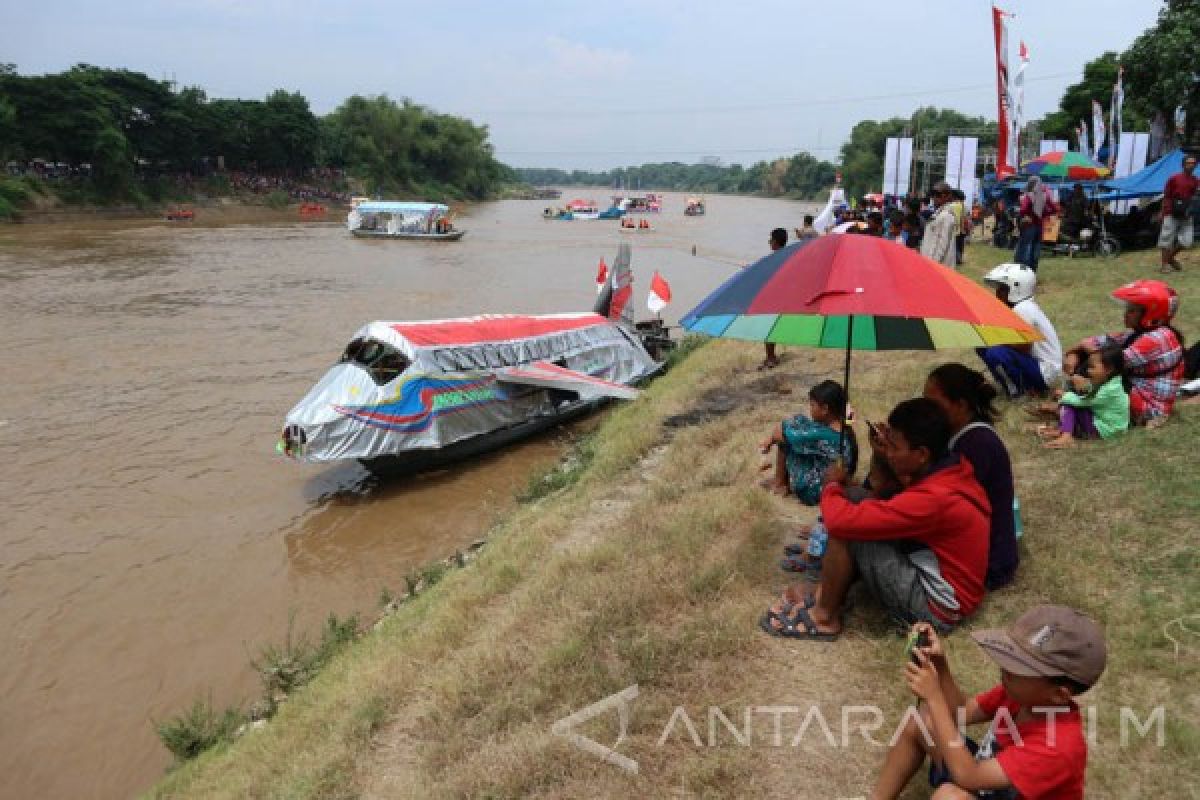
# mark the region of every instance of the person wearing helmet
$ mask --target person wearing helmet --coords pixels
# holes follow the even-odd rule
[[[1109,342],[1121,343],[1125,362],[1125,374],[1130,382],[1130,414],[1132,423],[1155,427],[1163,424],[1172,412],[1185,372],[1184,337],[1170,324],[1177,311],[1179,299],[1175,290],[1162,281],[1142,279],[1126,284],[1112,292],[1112,297],[1125,305],[1124,321],[1127,331],[1086,338],[1068,353],[1064,361],[1064,367],[1068,374],[1074,374],[1090,355]]]
[[[976,350],[995,379],[1013,399],[1028,394],[1043,394],[1061,378],[1062,348],[1056,330],[1034,298],[1037,282],[1036,273],[1027,266],[1017,263],[1007,263],[996,266],[983,277],[984,283],[995,290],[996,297],[1007,305],[1028,324],[1044,337],[1038,342],[1014,345],[1000,345]]]

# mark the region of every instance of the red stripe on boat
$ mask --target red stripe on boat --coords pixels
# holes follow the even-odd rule
[[[482,316],[478,318],[424,322],[393,323],[391,327],[415,346],[460,345],[508,341],[552,334],[594,326],[608,324],[606,319],[596,314],[582,314],[577,316],[563,317],[548,317],[513,315]]]

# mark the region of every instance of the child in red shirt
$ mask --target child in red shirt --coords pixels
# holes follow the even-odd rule
[[[925,636],[926,644],[916,647],[904,673],[909,687],[924,704],[918,720],[912,716],[887,756],[870,800],[896,799],[929,754],[931,760],[930,781],[936,788],[934,800],[961,798],[1023,798],[1027,800],[1083,800],[1087,748],[1080,712],[1071,697],[1089,689],[1104,671],[1106,656],[1104,633],[1097,623],[1071,608],[1050,605],[1034,607],[1006,630],[987,630],[971,635],[1001,669],[1001,684],[970,699],[964,695],[953,678],[940,639],[928,622],[915,624],[912,634]],[[988,731],[978,746],[960,736],[956,717],[961,713],[967,725],[990,721]]]

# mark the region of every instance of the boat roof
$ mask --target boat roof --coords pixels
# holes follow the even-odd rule
[[[396,213],[425,215],[434,212],[446,212],[450,209],[444,204],[421,202],[377,201],[367,201],[357,205],[356,210],[361,213]]]
[[[403,351],[450,346],[456,347],[507,342],[556,334],[601,325],[611,325],[610,321],[599,314],[584,312],[546,315],[484,315],[462,318],[413,322],[376,321],[369,323],[356,333],[355,338],[371,338],[394,346]]]

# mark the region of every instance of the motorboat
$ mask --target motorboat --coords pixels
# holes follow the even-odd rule
[[[363,201],[354,206],[347,216],[347,228],[355,237],[444,241],[457,241],[467,232],[455,227],[449,208],[444,204],[421,202],[374,201]]]
[[[489,315],[412,322],[371,321],[354,333],[337,362],[286,415],[277,451],[305,463],[357,459],[374,471],[416,471],[491,450],[590,411],[613,398],[628,399],[637,396],[635,385],[655,374],[662,366],[648,354],[633,324],[631,254],[629,244],[623,244],[592,312],[539,315]]]
[[[706,214],[706,203],[704,197],[689,196],[686,200],[684,212],[685,216],[702,216]]]
[[[662,211],[662,197],[654,193],[648,193],[644,195],[614,196],[614,206],[621,208],[627,213],[657,213]]]

